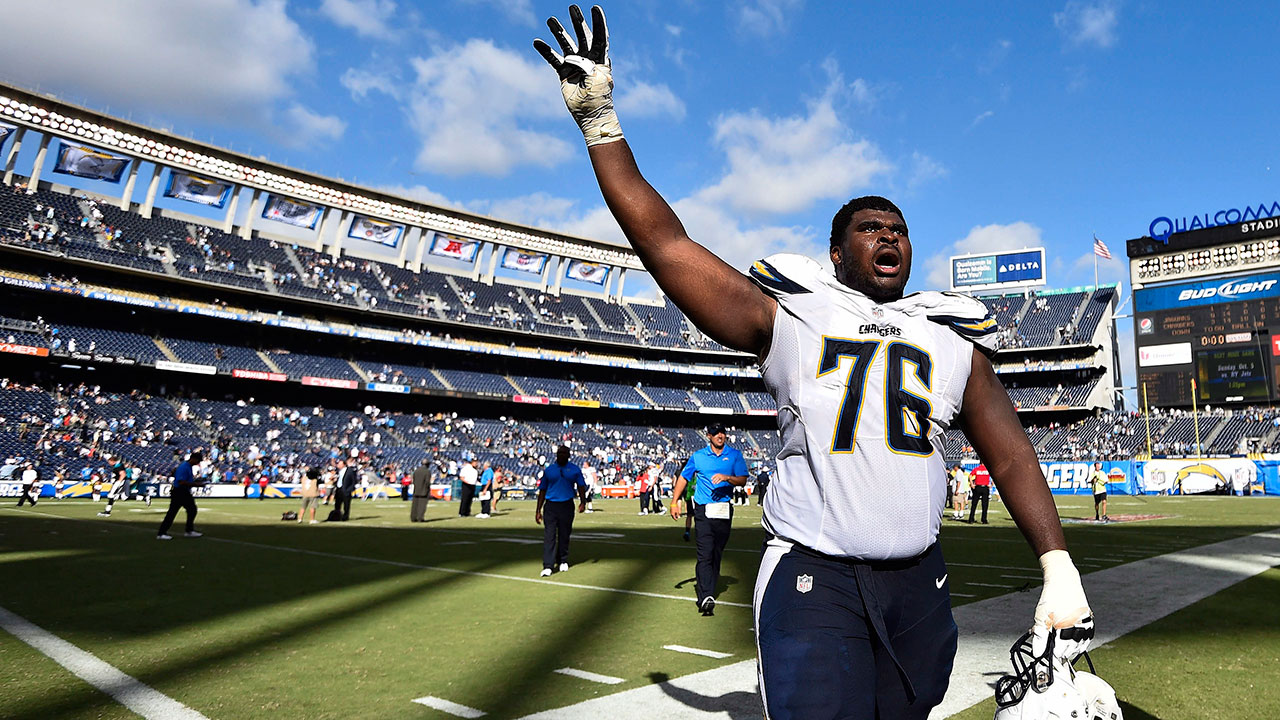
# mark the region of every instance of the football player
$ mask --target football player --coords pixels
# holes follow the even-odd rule
[[[839,718],[925,718],[946,692],[958,636],[951,612],[947,569],[937,542],[946,491],[942,433],[961,426],[1000,487],[1005,505],[1041,562],[1045,580],[1034,626],[1069,629],[1091,616],[1077,570],[1068,555],[1059,519],[1037,457],[989,360],[996,328],[980,301],[944,292],[903,295],[912,264],[912,245],[903,213],[885,197],[858,197],[841,208],[832,221],[829,252],[834,274],[802,255],[778,255],[756,262],[746,277],[688,237],[676,214],[640,173],[614,109],[604,12],[595,6],[590,27],[578,6],[569,7],[575,38],[553,17],[547,22],[560,51],[537,39],[534,47],[558,73],[567,107],[582,132],[603,198],[648,272],[682,311],[706,334],[723,345],[758,356],[764,383],[776,399],[782,446],[773,482],[764,502],[764,524],[769,536],[753,595],[761,690],[767,716],[775,720]]]

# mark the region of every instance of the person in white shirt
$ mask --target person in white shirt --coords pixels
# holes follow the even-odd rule
[[[461,489],[459,516],[468,518],[471,514],[471,505],[476,493],[476,489],[478,478],[478,473],[472,461],[467,460],[459,471],[459,478],[462,484]]]
[[[38,473],[33,462],[29,462],[25,467],[21,474],[22,494],[19,499],[17,507],[21,507],[25,502],[29,502],[33,508],[37,503],[35,497],[39,495],[38,477]],[[34,494],[31,492],[35,490]]]

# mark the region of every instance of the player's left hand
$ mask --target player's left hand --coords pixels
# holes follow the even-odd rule
[[[623,139],[612,101],[613,82],[608,51],[608,31],[602,9],[598,6],[592,7],[592,29],[588,28],[581,9],[576,5],[569,5],[569,15],[577,37],[575,44],[556,17],[548,18],[547,23],[563,54],[557,53],[542,39],[534,39],[534,47],[556,71],[561,81],[562,95],[568,108],[581,130],[588,146],[612,142]]]
[[[1044,580],[1041,596],[1035,610],[1034,626],[1047,629],[1055,635],[1054,654],[1071,662],[1088,649],[1094,636],[1094,622],[1078,571],[1066,550],[1053,550],[1040,557]]]

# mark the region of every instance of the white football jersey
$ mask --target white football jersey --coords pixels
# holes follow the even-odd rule
[[[912,558],[929,548],[938,536],[948,480],[942,456],[943,437],[959,410],[970,372],[974,342],[985,346],[996,329],[981,301],[949,293],[917,293],[883,305],[844,285],[815,261],[799,255],[776,255],[754,264],[751,278],[778,302],[771,346],[760,368],[764,382],[776,399],[781,444],[776,473],[764,501],[764,525],[772,534],[829,555],[869,560]]]

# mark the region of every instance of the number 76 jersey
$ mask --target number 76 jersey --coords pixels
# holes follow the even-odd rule
[[[980,301],[949,293],[916,293],[890,303],[878,303],[840,283],[813,260],[798,255],[775,255],[754,264],[749,276],[778,302],[771,345],[761,367],[762,378],[776,400],[782,448],[777,458],[777,472],[764,501],[764,525],[770,533],[829,555],[869,560],[901,559],[920,555],[936,541],[947,491],[942,438],[959,411],[970,372],[975,343],[986,352],[992,350],[996,325]]]

